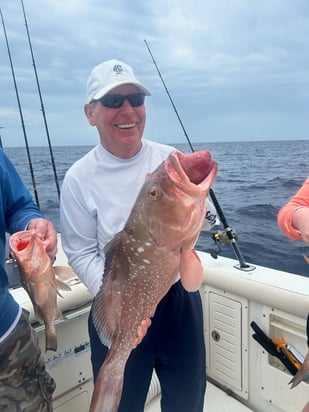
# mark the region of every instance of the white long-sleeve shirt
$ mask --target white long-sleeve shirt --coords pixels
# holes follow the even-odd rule
[[[116,233],[123,229],[147,173],[151,172],[175,149],[173,147],[142,139],[142,149],[131,159],[121,159],[106,151],[100,143],[71,167],[66,174],[61,191],[60,214],[62,241],[62,245],[69,262],[76,274],[94,296],[99,290],[103,275],[105,258],[103,249]],[[207,206],[209,219],[203,229],[208,229],[216,222],[216,212],[211,202]]]

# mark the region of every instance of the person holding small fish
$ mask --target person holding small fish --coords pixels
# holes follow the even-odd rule
[[[200,263],[195,252],[184,247],[179,252],[168,251],[169,236],[178,233],[174,240],[183,238],[184,246],[194,220],[205,221],[204,229],[209,229],[217,222],[215,209],[210,200],[205,201],[210,186],[216,174],[216,165],[208,153],[185,155],[178,152],[172,147],[144,139],[143,134],[146,120],[145,97],[152,94],[135,76],[130,66],[118,60],[110,60],[96,66],[91,72],[87,85],[87,102],[84,106],[84,111],[90,125],[96,127],[100,138],[100,143],[70,168],[66,174],[61,191],[60,209],[62,244],[70,265],[95,298],[89,318],[89,331],[95,388],[90,412],[136,412],[143,411],[153,371],[157,373],[162,389],[161,407],[163,412],[202,412],[206,385],[206,370],[202,304],[198,289],[201,282]],[[162,185],[182,179],[171,203],[164,206],[164,196],[168,197],[168,193],[157,184],[163,175]],[[182,254],[182,264],[177,266],[171,286],[165,286],[165,277],[158,269],[165,264],[166,274]],[[150,285],[155,283],[157,291],[162,287],[163,295],[153,313],[144,308],[152,308],[152,290]],[[188,205],[189,212],[181,208],[182,202],[190,204],[190,195],[202,192],[204,197],[197,207]],[[101,370],[113,361],[114,365],[103,379]],[[191,191],[184,199],[181,189],[189,185]],[[144,185],[151,185],[145,199],[143,191]],[[138,326],[133,332],[127,331],[127,324]],[[194,229],[194,241],[199,233],[199,222]],[[134,320],[138,310],[147,316]],[[162,208],[157,214],[156,206],[163,200]],[[189,275],[179,278],[179,273],[188,272],[190,267]],[[135,236],[137,226],[143,229]],[[130,285],[140,278],[132,289]],[[150,201],[154,208],[148,210]],[[122,366],[125,362],[124,380]],[[206,203],[208,212],[205,220]],[[128,281],[127,272],[132,274]]]
[[[309,176],[297,192],[280,210],[277,218],[279,227],[286,236],[294,240],[302,240],[309,245]],[[302,381],[309,381],[309,350],[308,352],[302,366],[291,381],[293,388]],[[308,313],[307,322],[307,342],[309,348],[309,315]],[[309,401],[303,408],[302,412],[309,412]],[[309,262],[309,257],[304,256],[308,264]]]
[[[6,233],[13,233],[27,229],[35,230],[47,245],[46,250],[53,262],[57,251],[57,241],[56,232],[52,223],[44,218],[41,212],[35,204],[30,194],[12,163],[4,152],[0,149],[0,234],[1,238],[0,255],[0,411],[52,411],[52,397],[55,387],[55,383],[52,377],[46,372],[35,332],[28,321],[28,312],[22,309],[10,293],[8,289],[8,279],[5,269],[5,259]]]

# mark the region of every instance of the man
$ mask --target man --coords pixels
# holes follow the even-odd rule
[[[139,191],[144,182],[146,174],[152,171],[165,159],[174,148],[147,140],[142,138],[146,120],[145,97],[152,94],[135,76],[131,67],[119,60],[109,60],[95,67],[88,80],[88,95],[84,110],[90,125],[96,127],[100,138],[100,144],[73,165],[66,174],[61,191],[61,206],[60,211],[61,221],[62,243],[70,264],[92,294],[96,295],[100,287],[105,262],[104,247],[124,226]],[[202,307],[199,292],[187,293],[178,280],[159,304],[146,335],[139,345],[131,353],[126,366],[123,391],[119,411],[132,412],[143,411],[153,369],[157,372],[162,388],[161,411],[172,412],[201,412],[203,408],[206,381]],[[101,343],[94,327],[90,313],[89,322],[89,329],[94,377],[94,381],[109,349]],[[210,221],[214,223],[213,215],[217,212],[212,209],[214,214],[208,214]],[[145,323],[143,335],[150,324]]]
[[[52,395],[56,384],[46,371],[36,335],[28,321],[28,313],[20,307],[8,290],[8,279],[5,269],[5,256],[6,234],[28,229],[36,229],[43,240],[49,243],[46,250],[53,261],[57,251],[57,239],[55,230],[51,222],[45,219],[34,203],[32,198],[22,181],[13,165],[3,151],[0,149],[0,238],[1,242],[0,249],[0,410],[9,412],[22,411],[33,412],[44,411],[48,412],[52,411]]]

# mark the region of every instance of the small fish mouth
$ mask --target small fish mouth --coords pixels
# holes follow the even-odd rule
[[[31,244],[34,234],[35,236],[35,231],[33,230],[28,230],[22,235],[20,235],[21,232],[12,235],[10,239],[10,246],[13,252],[22,252],[28,248]]]

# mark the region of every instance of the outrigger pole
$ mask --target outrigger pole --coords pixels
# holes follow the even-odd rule
[[[27,34],[32,60],[35,75],[38,91],[39,96],[41,105],[41,109],[43,117],[46,132],[48,143],[50,154],[55,181],[57,190],[58,198],[59,200],[60,198],[60,191],[57,174],[54,158],[53,151],[50,138],[45,111],[41,92],[38,75],[37,73],[35,61],[31,42],[30,37],[26,16],[23,0],[21,0],[21,1],[23,12]]]
[[[210,196],[212,200],[217,211],[224,228],[230,244],[231,243],[240,265],[236,265],[237,268],[246,271],[250,271],[256,268],[255,267],[246,263],[242,255],[238,246],[236,238],[235,233],[230,227],[223,212],[215,194],[212,188],[210,188]],[[145,43],[153,62],[156,68],[163,85],[178,119],[186,138],[192,152],[194,152],[194,149],[189,137],[179,115],[175,105],[162,76],[148,44],[146,40],[144,40]]]
[[[1,8],[0,10],[1,18],[5,37],[8,54],[14,84],[17,101],[19,110],[24,137],[30,172],[31,176],[33,189],[36,203],[38,207],[40,207],[39,202],[34,174],[33,171],[32,163],[31,158],[26,131],[20,101],[16,81],[13,65],[9,46],[6,30],[2,13]]]

